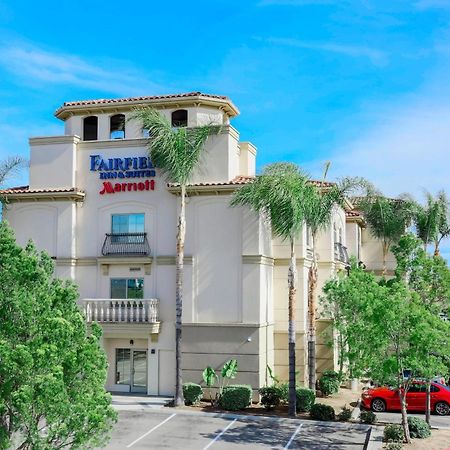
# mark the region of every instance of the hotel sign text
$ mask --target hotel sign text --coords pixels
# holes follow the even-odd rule
[[[99,172],[99,178],[102,180],[109,180],[113,179],[119,182],[104,181],[100,194],[112,194],[117,192],[134,191],[144,191],[155,190],[155,180],[145,180],[145,182],[124,182],[125,179],[136,178],[146,178],[155,177],[156,173],[155,169],[149,157],[135,157],[113,158],[104,159],[99,155],[90,155],[90,172]]]

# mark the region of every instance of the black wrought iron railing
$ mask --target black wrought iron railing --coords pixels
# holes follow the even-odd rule
[[[102,247],[102,256],[150,256],[150,247],[147,238],[147,233],[112,233],[110,234],[106,234],[105,240]]]
[[[335,260],[337,260],[346,264],[350,263],[349,262],[349,258],[347,250],[347,247],[343,246],[341,243],[337,242],[334,245]]]

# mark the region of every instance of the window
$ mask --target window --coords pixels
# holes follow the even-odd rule
[[[122,349],[118,348],[116,351],[116,376],[115,383],[120,384],[131,385],[130,373],[131,374],[131,349]]]
[[[83,140],[85,141],[96,140],[98,139],[98,117],[96,116],[90,116],[83,119]]]
[[[137,214],[116,214],[112,215],[112,234],[125,233],[142,233],[145,231],[144,222],[144,213],[139,213]]]
[[[123,114],[117,114],[110,117],[110,139],[124,139],[125,137],[125,115]]]
[[[171,118],[172,127],[187,127],[188,118],[188,114],[187,110],[177,110],[172,113]]]
[[[130,279],[122,278],[113,278],[110,280],[111,284],[111,299],[143,299],[144,287],[144,282],[143,278],[134,278]]]

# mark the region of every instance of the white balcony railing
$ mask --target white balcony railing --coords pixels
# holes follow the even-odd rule
[[[155,299],[83,299],[83,306],[86,318],[88,322],[113,323],[159,323],[159,300]]]

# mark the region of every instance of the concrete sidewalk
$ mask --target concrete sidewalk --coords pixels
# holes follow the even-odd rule
[[[140,394],[128,393],[112,393],[112,406],[118,410],[129,410],[158,409],[163,408],[169,403],[173,400],[173,397],[159,396],[148,396]]]

